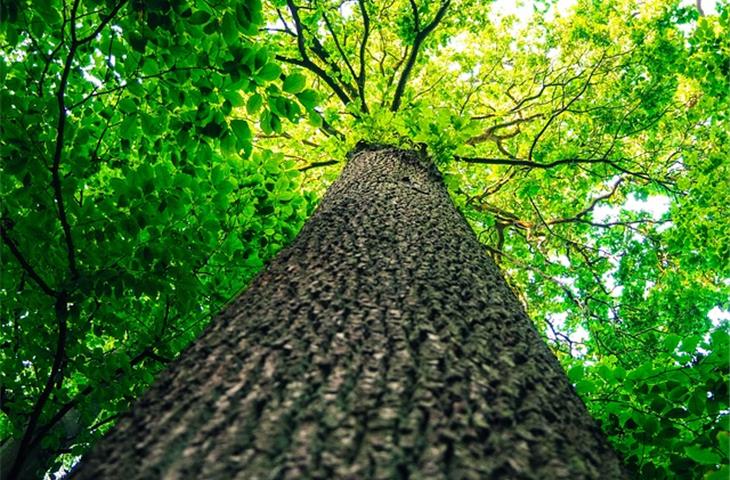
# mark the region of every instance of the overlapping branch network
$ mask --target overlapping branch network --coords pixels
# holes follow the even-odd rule
[[[340,15],[338,7],[325,5],[317,0],[298,5],[292,0],[287,0],[286,16],[282,9],[277,9],[278,21],[282,27],[275,26],[264,28],[268,31],[284,33],[295,40],[297,57],[279,54],[276,59],[307,69],[325,84],[345,107],[355,103],[359,107],[348,111],[356,117],[369,112],[367,93],[367,57],[376,58],[368,46],[372,31],[370,10],[376,8],[366,0],[357,0],[361,24],[356,45],[347,45],[347,33],[331,20]],[[406,88],[426,39],[439,25],[447,13],[451,0],[443,0],[431,19],[426,22],[417,4],[410,0],[414,33],[412,42],[404,47],[404,51],[390,72],[389,88],[399,76],[390,103],[390,111],[395,112],[400,109]],[[385,77],[386,71],[384,63],[388,55],[387,49],[383,48],[383,56],[377,61],[381,72]],[[331,37],[334,48],[331,52],[323,43],[325,37]],[[301,10],[314,11],[313,20],[300,16]],[[384,96],[380,103],[387,101]],[[323,37],[322,30],[327,33]]]

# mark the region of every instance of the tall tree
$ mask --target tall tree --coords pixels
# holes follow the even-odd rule
[[[281,253],[253,283],[159,379],[81,465],[75,478],[328,478],[622,478],[620,463],[569,381],[461,214],[456,210],[435,167],[412,151],[378,148],[355,153],[292,245]]]
[[[197,1],[3,0],[0,18],[2,131],[2,274],[0,282],[0,474],[32,478],[70,465],[108,430],[156,376],[299,230],[359,139],[425,152],[441,173],[450,197],[504,276],[628,469],[641,478],[726,478],[728,460],[728,334],[720,319],[730,307],[728,220],[729,167],[721,146],[728,142],[730,17],[726,4],[699,9],[673,0],[535,3],[511,12],[502,1],[453,0],[440,2],[347,0]]]

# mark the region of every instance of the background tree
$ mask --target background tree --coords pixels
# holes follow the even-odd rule
[[[499,263],[591,409],[631,467],[645,477],[724,475],[718,466],[727,464],[727,336],[721,324],[710,322],[706,313],[728,305],[728,164],[720,146],[728,140],[728,11],[724,4],[700,17],[696,9],[675,3],[579,2],[561,17],[549,3],[536,3],[537,16],[500,16],[477,2],[275,2],[264,9],[256,2],[210,4],[203,2],[6,2],[2,3],[2,231],[3,245],[0,429],[3,469],[17,460],[31,469],[55,469],[81,454],[149,383],[165,362],[176,355],[280,247],[292,239],[357,139],[404,145],[423,143],[438,162],[454,200]],[[642,198],[666,202],[669,210],[654,216],[640,209]]]

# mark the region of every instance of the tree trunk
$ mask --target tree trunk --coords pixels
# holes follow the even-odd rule
[[[298,237],[167,371],[81,464],[73,479],[147,479],[390,478],[609,479],[624,477],[621,464],[502,277],[447,194],[436,168],[416,153],[388,148],[367,147],[354,154]]]

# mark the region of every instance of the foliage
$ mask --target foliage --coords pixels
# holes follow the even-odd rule
[[[270,107],[263,110],[273,125],[277,111],[296,121],[307,106],[300,107],[290,77],[279,81],[281,70],[266,47],[252,41],[262,20],[260,3],[233,4],[222,12],[203,2],[107,2],[101,5],[77,1],[72,3],[39,1],[3,3],[2,106],[2,229],[3,240],[1,385],[2,401],[1,438],[14,437],[15,447],[28,453],[34,446],[75,456],[81,453],[152,380],[155,373],[186,346],[233,295],[239,292],[268,259],[296,234],[313,203],[298,187],[302,178],[291,162],[267,150],[252,151],[253,126],[234,111],[266,94]]]
[[[358,139],[427,150],[438,163],[456,203],[507,276],[590,408],[634,473],[642,478],[725,478],[728,468],[728,324],[709,320],[707,312],[730,308],[729,166],[722,148],[730,139],[730,8],[722,2],[714,14],[670,0],[593,2],[580,0],[560,13],[552,1],[539,1],[517,15],[499,14],[500,5],[468,0],[370,2],[366,0],[286,0],[207,3],[189,0],[74,2],[2,1],[2,111],[2,231],[3,245],[0,436],[7,445],[40,446],[45,470],[82,453],[152,379],[298,230]],[[650,202],[667,204],[665,211],[645,211]]]

